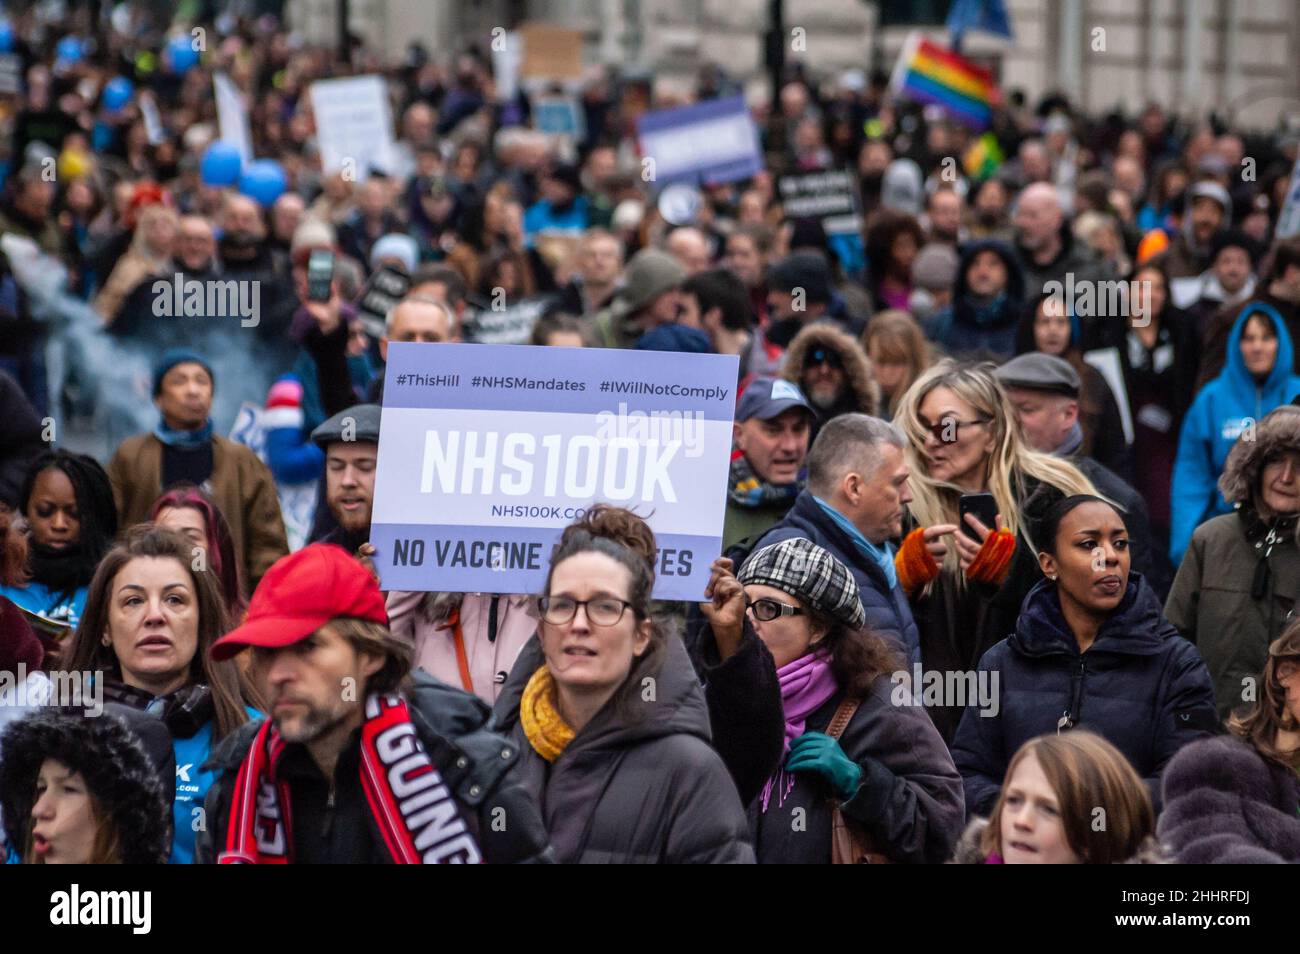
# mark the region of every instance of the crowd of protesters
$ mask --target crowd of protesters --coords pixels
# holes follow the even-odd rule
[[[766,164],[745,181],[705,182],[683,210],[642,177],[634,124],[645,91],[610,67],[589,71],[577,97],[584,133],[557,137],[534,129],[527,92],[502,96],[484,48],[434,55],[417,41],[401,64],[312,46],[270,17],[167,30],[123,6],[92,23],[88,6],[47,22],[39,7],[0,23],[0,43],[22,63],[20,90],[0,95],[8,152],[0,211],[0,676],[0,845],[11,863],[569,862],[1050,863],[1300,861],[1300,353],[1300,238],[1276,235],[1300,132],[1238,132],[1217,118],[1180,120],[1153,103],[1136,115],[1084,116],[1061,94],[1031,104],[1012,91],[990,126],[1005,162],[964,164],[977,134],[890,94],[883,75],[789,67],[777,101],[752,105]],[[654,602],[656,539],[642,515],[599,504],[563,531],[540,594],[380,591],[370,541],[386,363],[391,342],[513,344],[592,347],[738,355],[738,393],[722,542],[702,604]],[[316,79],[381,74],[397,125],[391,168],[324,172],[308,90]],[[211,182],[203,160],[219,136],[213,73],[225,72],[248,98],[253,150],[284,176],[276,192]],[[849,169],[856,184],[862,229],[848,236],[782,210],[781,175]],[[260,320],[248,328],[226,313],[157,317],[175,282],[233,280],[260,288]],[[721,69],[705,68],[693,96],[650,91],[651,108],[669,108],[739,90]],[[52,705],[63,672],[89,673],[103,713]],[[399,272],[409,290],[377,320],[362,303],[377,272]],[[313,294],[308,262],[324,251],[334,264],[325,295]],[[1123,287],[1125,307],[1106,310],[1101,289]],[[1092,288],[1089,306],[1059,290]]]

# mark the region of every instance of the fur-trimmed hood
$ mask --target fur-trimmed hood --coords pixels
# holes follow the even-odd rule
[[[1271,457],[1280,453],[1300,453],[1300,407],[1288,404],[1280,406],[1266,415],[1257,425],[1252,440],[1247,440],[1244,432],[1229,452],[1218,484],[1225,500],[1231,503],[1254,504],[1264,464]]]
[[[98,717],[88,717],[79,710],[44,709],[7,726],[0,744],[0,802],[7,844],[21,853],[28,835],[38,773],[45,759],[50,757],[82,775],[91,794],[117,827],[123,864],[162,864],[168,860],[172,839],[172,778],[162,778],[144,743],[129,725],[126,717],[107,710]]]
[[[971,819],[956,846],[950,864],[984,864],[987,857],[979,845],[988,823],[988,819],[978,817]],[[1170,863],[1170,858],[1154,837],[1148,837],[1142,844],[1134,856],[1126,860],[1123,864],[1163,864]]]
[[[881,401],[880,390],[871,361],[855,339],[829,322],[819,321],[808,325],[796,335],[789,345],[782,364],[781,377],[799,386],[805,360],[809,352],[819,347],[836,351],[843,361],[848,385],[856,397],[857,411],[874,416],[879,414]]]

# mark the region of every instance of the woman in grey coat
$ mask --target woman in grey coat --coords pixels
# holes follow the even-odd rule
[[[1267,415],[1253,428],[1247,428],[1229,453],[1218,486],[1236,512],[1211,518],[1196,529],[1176,576],[1165,609],[1166,618],[1201,652],[1213,679],[1216,703],[1220,719],[1260,699],[1260,678],[1271,643],[1283,633],[1300,591],[1300,440],[1300,407],[1285,404]]]
[[[711,748],[709,721],[703,692],[681,640],[664,632],[648,614],[656,546],[650,527],[629,511],[598,505],[565,531],[552,560],[546,588],[538,601],[541,619],[537,637],[525,647],[496,705],[499,729],[512,732],[522,751],[518,772],[539,804],[557,859],[565,863],[753,863],[754,857],[739,796],[721,757]]]

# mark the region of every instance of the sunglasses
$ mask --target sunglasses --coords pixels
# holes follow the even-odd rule
[[[832,369],[843,369],[843,360],[840,354],[833,350],[825,348],[816,348],[809,353],[804,362],[804,369],[808,370],[824,364]]]
[[[771,621],[784,616],[796,616],[804,614],[804,610],[798,607],[783,603],[771,598],[761,598],[750,602],[747,597],[747,603],[752,612],[755,619],[759,621]]]
[[[961,427],[987,424],[991,422],[991,418],[982,418],[964,422],[954,418],[945,419],[933,424],[929,424],[922,418],[919,422],[924,430],[928,431],[938,442],[947,444],[954,443],[959,439]]]

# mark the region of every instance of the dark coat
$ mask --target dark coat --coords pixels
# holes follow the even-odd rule
[[[779,681],[774,660],[746,617],[740,646],[730,658],[721,661],[712,629],[696,609],[688,618],[685,643],[703,687],[713,735],[713,744],[731,774],[743,804],[749,804],[780,765],[784,742],[784,720]]]
[[[19,498],[22,486],[31,465],[47,448],[42,438],[42,423],[40,417],[16,380],[8,373],[0,372],[0,501],[16,510],[21,509],[23,502]]]
[[[1221,864],[1300,863],[1300,777],[1295,770],[1262,757],[1253,747],[1233,737],[1219,737],[1198,742],[1181,750],[1170,762],[1163,776],[1164,811],[1157,824],[1160,838],[1182,864]]]
[[[1013,635],[990,650],[979,663],[980,672],[997,673],[999,711],[983,717],[977,706],[967,707],[953,744],[953,758],[964,778],[968,813],[987,815],[993,807],[1011,757],[1027,740],[1059,729],[1062,719],[1101,735],[1122,752],[1147,783],[1159,808],[1159,772],[1181,746],[1211,734],[1217,726],[1210,675],[1197,651],[1163,617],[1158,599],[1138,574],[1131,574],[1124,599],[1098,631],[1092,646],[1082,655],[1062,612],[1055,583],[1046,580],[1030,591]]]
[[[840,737],[840,747],[863,771],[858,793],[840,806],[845,817],[862,825],[877,850],[895,862],[938,864],[948,857],[963,825],[962,781],[943,741],[922,707],[902,703],[911,697],[888,675],[878,676]],[[776,775],[764,812],[762,786],[784,759],[784,717],[775,660],[747,624],[740,650],[723,664],[708,669],[706,694],[718,699],[723,718],[714,720],[714,741],[722,753],[763,753],[767,769],[749,801],[749,825],[760,864],[831,864],[831,791],[820,776],[804,772]],[[838,693],[806,719],[805,732],[825,732],[845,693]],[[698,646],[706,657],[719,658],[711,631],[706,629]],[[794,783],[787,796],[784,786]]]
[[[1197,528],[1180,565],[1165,608],[1168,619],[1197,648],[1205,660],[1213,680],[1219,715],[1225,718],[1242,705],[1246,679],[1253,679],[1256,690],[1268,656],[1268,647],[1289,623],[1300,589],[1300,550],[1296,546],[1294,520],[1278,532],[1274,544],[1266,543],[1271,528],[1250,510],[1246,509],[1212,518]],[[1267,564],[1267,576],[1260,577],[1261,564]]]
[[[1025,306],[1025,274],[1012,248],[1001,241],[986,239],[971,242],[963,247],[953,294],[953,305],[937,313],[925,322],[926,335],[950,354],[959,358],[1005,360],[1015,353],[1017,332]],[[1007,271],[1007,283],[1001,303],[997,308],[982,310],[970,292],[967,277],[974,257],[984,251],[991,251],[1001,259]]]
[[[1037,558],[1022,532],[1017,538],[1016,548],[1007,576],[1000,586],[959,580],[953,573],[941,572],[931,585],[912,598],[911,604],[920,636],[921,660],[925,670],[968,672],[974,669],[988,650],[1015,630],[1021,607],[1028,592],[1044,578]],[[1026,477],[1020,499],[1021,517],[1030,533],[1052,504],[1065,497],[1058,488]],[[964,710],[960,705],[927,706],[930,714],[945,741],[950,745]],[[916,525],[909,513],[905,520],[904,533],[910,532]]]
[[[558,861],[566,863],[752,863],[754,858],[738,793],[719,755],[713,750],[705,698],[681,639],[669,634],[663,665],[656,678],[654,701],[639,703],[640,719],[627,719],[612,700],[578,733],[554,762],[549,764],[530,745],[518,720],[519,702],[527,682],[543,661],[539,642],[535,637],[523,650],[495,706],[503,728],[509,726],[515,745],[521,749],[520,781],[538,803]]]
[[[761,538],[751,552],[788,539],[806,538],[827,550],[848,568],[856,580],[868,627],[877,634],[894,640],[911,663],[920,661],[920,636],[907,597],[900,584],[891,589],[882,569],[860,551],[849,537],[822,509],[808,490],[800,493],[789,513]]]
[[[474,831],[486,863],[547,862],[553,858],[536,804],[520,782],[520,752],[513,743],[492,730],[488,705],[480,700],[416,670],[411,691],[404,693],[419,737]],[[332,787],[301,744],[288,744],[281,758],[281,774],[289,781],[292,817],[293,857],[299,863],[384,863],[390,858],[371,819],[359,776],[360,733],[356,731],[340,755]],[[206,801],[207,829],[199,834],[195,853],[199,863],[212,863],[224,846],[238,770],[262,724],[260,720],[246,724],[223,740],[209,764],[225,772],[209,791]],[[500,816],[510,819],[507,826],[493,824]]]

